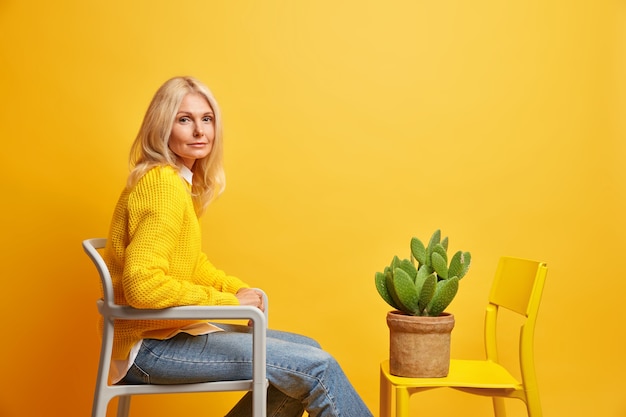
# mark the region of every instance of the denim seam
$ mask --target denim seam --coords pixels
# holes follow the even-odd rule
[[[284,398],[281,403],[277,408],[276,406],[276,412],[271,415],[270,417],[279,417],[281,414],[282,409],[286,406],[284,405],[287,404],[287,398]]]
[[[314,377],[306,373],[296,370],[289,368],[282,367],[278,365],[271,365],[269,364],[265,366],[286,371],[297,374],[309,379],[313,379],[317,381],[322,388],[325,393],[326,397],[329,399],[333,409],[333,414],[338,417],[341,417],[336,407],[335,398],[331,395],[329,391],[321,379],[317,377]]]
[[[150,347],[146,346],[142,346],[142,349],[144,349],[153,357],[162,360],[168,360],[174,362],[186,363],[195,364],[234,364],[232,363],[241,364],[252,364],[253,362],[247,359],[233,360],[212,360],[206,361],[190,360],[183,358],[176,358],[169,356],[160,355],[154,352]]]

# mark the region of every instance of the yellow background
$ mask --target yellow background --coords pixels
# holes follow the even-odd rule
[[[378,363],[387,356],[386,306],[375,292],[372,276],[396,254],[407,256],[410,237],[428,238],[437,227],[450,237],[450,248],[472,251],[474,264],[450,310],[457,317],[452,349],[455,356],[482,357],[482,310],[499,255],[538,258],[550,266],[537,333],[537,370],[545,416],[626,416],[624,340],[626,178],[624,174],[626,89],[626,9],[623,1],[552,0],[282,1],[40,1],[0,0],[1,269],[0,417],[89,415],[99,347],[96,333],[98,280],[80,246],[81,239],[106,235],[111,211],[127,175],[127,153],[151,96],[161,83],[173,75],[193,74],[213,88],[225,114],[227,190],[203,218],[204,247],[215,264],[270,293],[272,327],[305,333],[318,339],[339,361],[371,409],[378,414]],[[238,394],[205,394],[180,397],[141,397],[134,401],[133,416],[224,415]],[[413,415],[489,415],[490,401],[441,390],[413,398]],[[521,403],[509,402],[512,417],[525,415]]]

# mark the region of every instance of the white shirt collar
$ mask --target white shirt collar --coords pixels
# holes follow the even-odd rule
[[[180,173],[183,178],[190,184],[192,184],[193,173],[190,169],[183,165],[183,166],[180,167]]]

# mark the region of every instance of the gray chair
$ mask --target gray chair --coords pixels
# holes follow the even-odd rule
[[[85,239],[82,244],[85,251],[97,268],[102,284],[104,298],[97,300],[97,307],[104,320],[104,324],[98,372],[92,410],[92,417],[106,417],[107,405],[113,397],[119,397],[117,417],[128,417],[131,395],[146,394],[187,393],[237,391],[253,391],[253,417],[266,417],[267,388],[268,384],[266,377],[266,338],[268,303],[264,293],[265,314],[259,309],[249,306],[185,306],[151,310],[137,309],[128,306],[116,305],[114,301],[112,282],[108,269],[98,250],[105,247],[106,238]],[[114,319],[132,320],[195,319],[203,320],[210,319],[247,319],[253,321],[253,377],[249,380],[224,381],[169,385],[110,385],[108,379],[113,342]]]

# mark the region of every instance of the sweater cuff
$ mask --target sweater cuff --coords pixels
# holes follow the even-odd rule
[[[217,291],[213,290],[208,293],[209,301],[210,305],[238,305],[240,304],[238,299],[234,293]]]
[[[222,285],[222,291],[229,293],[235,294],[241,289],[246,288],[250,288],[250,286],[238,278],[229,275]]]

